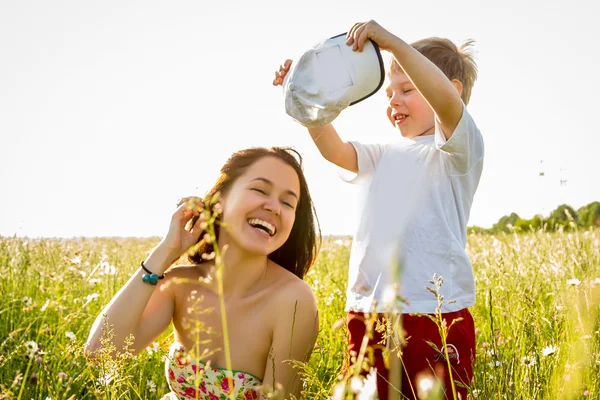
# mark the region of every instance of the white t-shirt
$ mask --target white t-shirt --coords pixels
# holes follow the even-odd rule
[[[401,253],[403,260],[399,275],[399,294],[409,302],[400,307],[403,313],[434,313],[438,304],[435,296],[425,288],[434,286],[429,283],[434,274],[444,277],[441,293],[444,297],[444,303],[453,300],[453,304],[444,304],[442,312],[455,311],[475,305],[475,285],[471,263],[465,251],[467,224],[473,199],[482,171],[484,150],[483,137],[464,106],[461,119],[450,139],[446,140],[440,125],[436,118],[434,134],[387,145],[368,145],[352,142],[358,156],[358,174],[347,182],[367,184],[367,189],[351,251],[347,295],[346,311],[379,312],[389,311],[389,293],[395,281],[393,264]]]

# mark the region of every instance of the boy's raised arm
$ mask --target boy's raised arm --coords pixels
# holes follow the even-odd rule
[[[330,123],[324,126],[316,128],[308,128],[310,135],[324,158],[339,167],[354,173],[358,173],[358,163],[356,151],[354,147],[351,143],[345,142],[340,138],[337,132]],[[282,85],[285,77],[292,65],[292,60],[287,59],[275,73],[275,77],[273,81],[274,86]]]
[[[383,49],[391,52],[398,63],[416,88],[427,101],[436,114],[447,140],[451,137],[462,116],[463,108],[463,103],[461,98],[462,84],[456,80],[450,81],[440,69],[410,45],[383,28],[376,22],[372,20],[368,22],[355,24],[348,34],[348,44],[353,46],[355,50],[362,51],[365,41],[370,38]]]
[[[310,134],[319,151],[325,159],[338,166],[339,167],[354,173],[358,173],[358,163],[356,151],[354,147],[351,143],[345,142],[341,139],[332,124],[328,124],[324,126],[316,128],[308,128]]]

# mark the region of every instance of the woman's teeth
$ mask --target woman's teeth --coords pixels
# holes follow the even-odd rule
[[[267,222],[257,218],[253,218],[248,220],[248,222],[252,227],[256,228],[261,229],[266,232],[271,236],[275,235],[276,230],[275,226]]]

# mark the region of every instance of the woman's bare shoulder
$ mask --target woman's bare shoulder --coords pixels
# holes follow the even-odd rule
[[[192,273],[193,270],[197,269],[197,266],[192,264],[179,264],[171,267],[165,272],[165,276],[173,276],[173,277],[185,275],[191,273]]]
[[[204,268],[200,268],[198,265],[190,264],[180,264],[170,268],[164,273],[165,277],[163,283],[170,287],[176,283],[184,284],[182,283],[196,283],[204,274],[203,272]]]
[[[316,310],[316,299],[313,291],[309,284],[291,272],[276,264],[273,265],[276,267],[275,278],[272,285],[273,291],[272,295],[276,299],[275,304],[280,304],[284,307],[288,307],[295,304],[301,304],[305,307]]]

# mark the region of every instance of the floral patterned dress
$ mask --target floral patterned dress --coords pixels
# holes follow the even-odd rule
[[[209,366],[192,358],[180,343],[174,343],[171,347],[165,363],[165,370],[171,392],[164,396],[162,400],[186,400],[190,399],[213,400],[230,400],[233,393],[235,400],[249,400],[258,399],[258,387],[263,383],[258,378],[250,374],[238,371]]]

